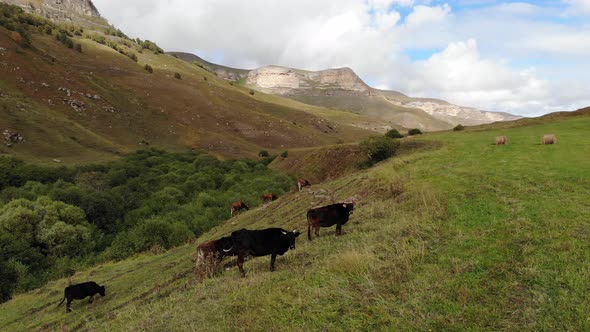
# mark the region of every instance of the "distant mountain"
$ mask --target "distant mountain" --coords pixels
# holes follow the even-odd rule
[[[182,60],[197,64],[214,73],[222,79],[241,82],[246,86],[266,93],[285,97],[312,105],[355,112],[382,121],[395,125],[407,128],[417,127],[428,131],[449,129],[458,124],[469,125],[476,125],[500,121],[508,121],[518,119],[521,117],[505,113],[486,112],[474,108],[455,105],[442,100],[429,98],[414,98],[396,91],[374,89],[368,85],[350,68],[340,68],[317,71],[310,71],[279,66],[267,66],[252,70],[238,69],[214,64],[190,53],[170,52]]]
[[[380,90],[369,87],[364,81],[349,68],[342,68],[317,71],[309,71],[277,66],[267,66],[248,72],[246,84],[263,92],[280,95],[316,105],[346,109],[388,120],[393,120],[406,127],[417,127],[428,130],[447,129],[458,124],[469,125],[475,125],[500,121],[516,120],[520,117],[505,113],[498,113],[481,111],[473,108],[454,105],[442,100],[423,98],[413,98],[396,91]]]

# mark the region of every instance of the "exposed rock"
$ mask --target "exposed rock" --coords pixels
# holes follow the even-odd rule
[[[316,72],[300,70],[276,66],[267,66],[248,72],[247,84],[256,86],[257,89],[266,93],[285,95],[312,95],[316,96],[327,95],[370,95],[370,87],[366,84],[349,68],[330,69]]]
[[[72,107],[75,111],[80,112],[86,109],[87,108],[87,104],[77,99],[74,98],[70,99],[66,98],[62,101],[66,104]]]
[[[111,106],[105,106],[107,107],[103,107],[103,111],[104,110],[111,113],[116,113],[116,108],[115,108]]]
[[[25,141],[24,137],[14,130],[10,129],[5,129],[3,133],[5,144],[6,145],[10,147],[12,144],[16,144],[21,143]]]
[[[22,8],[27,12],[34,13],[54,21],[63,22],[72,22],[74,21],[79,24],[90,26],[106,26],[108,25],[106,21],[101,22],[95,18],[102,18],[91,0],[53,0],[35,1],[35,2],[28,0],[4,0],[5,3],[16,5]]]

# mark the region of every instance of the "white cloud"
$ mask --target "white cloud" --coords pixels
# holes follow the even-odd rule
[[[93,0],[105,17],[131,36],[154,40],[167,50],[195,52],[209,60],[236,67],[249,68],[274,64],[313,70],[347,66],[353,68],[361,77],[382,87],[388,86],[409,94],[443,98],[451,102],[489,110],[514,112],[522,114],[538,114],[539,110],[571,110],[572,105],[590,104],[588,77],[580,72],[590,72],[590,25],[559,22],[569,10],[588,8],[590,0],[568,0],[568,7],[556,12],[556,8],[522,3],[498,3],[494,0],[460,0],[454,6],[466,1],[478,2],[476,9],[453,10],[448,4],[425,5],[430,1],[398,0],[284,0],[278,1],[256,0],[243,1],[225,0],[129,0],[123,1]],[[433,50],[439,51],[424,61],[413,62],[406,54],[411,50]],[[404,18],[397,10],[405,5],[410,13]],[[553,16],[557,20],[542,20]]]
[[[565,0],[564,2],[569,5],[570,5],[570,7],[567,13],[571,15],[583,15],[590,14],[590,0]]]
[[[424,25],[432,24],[436,24],[444,21],[447,16],[451,11],[450,5],[446,4],[438,6],[432,6],[434,7],[420,5],[414,7],[412,12],[407,16],[406,20],[406,24],[409,28],[413,28],[418,27]]]

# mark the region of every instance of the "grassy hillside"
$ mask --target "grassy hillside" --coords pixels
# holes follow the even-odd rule
[[[239,228],[259,228],[273,226],[303,230],[305,226],[305,211],[310,207],[354,197],[358,203],[343,237],[334,237],[334,229],[322,229],[321,236],[310,242],[303,236],[298,239],[297,249],[277,259],[277,272],[268,272],[269,257],[257,258],[245,263],[247,278],[240,278],[236,267],[201,283],[196,281],[191,260],[195,245],[180,247],[160,255],[145,254],[122,262],[102,265],[76,274],[72,281],[94,280],[107,285],[107,295],[91,305],[81,301],[73,303],[74,312],[66,315],[63,307],[55,308],[68,281],[60,280],[0,305],[0,330],[118,330],[125,331],[236,330],[295,331],[324,330],[490,330],[588,330],[590,262],[590,157],[589,116],[581,116],[555,121],[546,120],[533,125],[480,131],[431,134],[412,139],[443,142],[439,149],[405,154],[366,170],[313,186],[309,190],[285,195],[277,201],[229,220],[200,238],[197,242],[219,237]],[[558,145],[539,145],[541,134],[556,133]],[[492,145],[495,135],[508,135],[510,144],[504,146]]]
[[[287,148],[306,147],[357,141],[370,134],[368,130],[350,126],[346,122],[324,118],[320,108],[306,109],[277,97],[267,100],[258,91],[253,97],[246,88],[234,86],[203,69],[171,56],[143,49],[134,41],[88,28],[80,35],[72,35],[70,39],[81,46],[81,53],[67,47],[54,37],[29,26],[30,47],[25,47],[17,33],[0,27],[0,131],[13,128],[27,140],[10,148],[0,144],[0,154],[11,154],[24,159],[47,163],[57,159],[65,163],[75,163],[114,158],[119,155],[148,145],[175,151],[191,148],[205,150],[224,157],[253,157],[262,149],[279,152]],[[143,68],[148,64],[155,70],[151,74]],[[104,45],[89,38],[98,39],[103,38]]]

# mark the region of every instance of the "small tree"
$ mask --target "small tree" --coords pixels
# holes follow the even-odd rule
[[[466,128],[461,124],[459,124],[453,128],[453,131],[462,131]]]
[[[144,67],[144,69],[150,73],[153,73],[153,68],[148,64],[147,63]]]
[[[126,54],[128,55],[127,56],[132,60],[135,62],[138,62],[138,58],[136,54],[134,52],[130,52]]]
[[[269,157],[269,152],[266,150],[261,150],[258,155],[258,156],[263,158],[268,157]]]
[[[420,135],[422,134],[421,130],[417,128],[413,128],[408,131],[408,135],[412,136],[416,135]]]
[[[254,95],[255,93],[255,91],[254,90],[250,90],[249,93],[250,95]]]
[[[80,44],[75,44],[74,46],[74,50],[80,53],[82,53],[82,45]]]
[[[399,131],[395,129],[391,129],[384,135],[387,137],[395,139],[398,138],[403,138],[403,135],[399,133]]]
[[[174,77],[179,80],[183,79],[182,78],[181,74],[177,72],[174,74]]]
[[[285,151],[281,153],[280,156],[284,158],[287,158],[288,156],[288,151]]]

